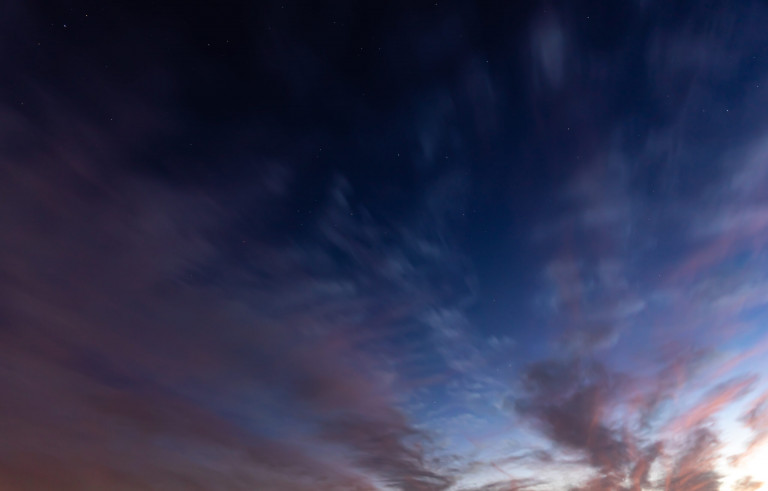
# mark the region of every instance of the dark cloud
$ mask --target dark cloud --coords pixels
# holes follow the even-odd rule
[[[325,436],[335,442],[341,443],[353,449],[355,459],[361,467],[372,471],[381,478],[386,484],[405,491],[424,491],[448,489],[452,483],[452,479],[429,470],[420,446],[424,438],[423,434],[409,426],[402,416],[396,413],[387,418],[374,419],[352,415],[347,415],[325,424],[323,430]]]
[[[650,475],[651,467],[661,454],[664,446],[658,442],[649,446],[637,452],[635,449],[633,466],[629,474],[629,483],[628,491],[640,491],[646,488],[650,485]]]
[[[112,487],[155,489],[375,489],[374,479],[405,490],[447,489],[453,479],[431,468],[428,435],[414,427],[392,395],[399,373],[389,363],[398,326],[440,302],[442,293],[428,291],[429,261],[442,260],[443,248],[423,238],[407,243],[396,229],[387,246],[382,238],[387,231],[371,223],[347,202],[342,186],[330,188],[328,203],[316,213],[316,237],[299,245],[286,246],[233,237],[243,260],[225,255],[236,215],[214,194],[187,189],[124,170],[120,148],[104,130],[73,114],[64,134],[40,132],[38,151],[21,156],[5,155],[14,164],[2,167],[0,226],[6,230],[0,251],[4,362],[0,380],[3,394],[19,393],[0,404],[4,431],[2,446],[4,485],[74,489]],[[267,178],[252,189],[263,194],[264,212],[281,209],[286,192]],[[34,131],[24,117],[8,111],[4,135]],[[298,443],[278,443],[279,436],[293,426]],[[315,447],[336,449],[317,459]],[[254,215],[249,219],[267,225],[266,215]]]
[[[679,417],[670,421],[673,435],[685,435],[685,444],[676,449],[675,442],[659,439],[643,422],[643,409],[625,414],[622,420],[614,419],[615,408],[623,406],[636,383],[631,378],[614,373],[599,363],[582,359],[566,361],[545,361],[531,364],[522,376],[522,392],[511,400],[511,407],[561,449],[582,453],[597,475],[572,490],[619,490],[638,491],[653,485],[651,469],[655,462],[671,457],[676,460],[670,470],[664,472],[663,488],[685,490],[704,489],[719,490],[722,477],[716,469],[721,447],[717,434],[704,423],[709,424],[713,416],[748,393],[755,382],[755,376],[730,380],[713,389]],[[757,401],[749,415],[754,415],[761,402]],[[551,462],[542,461],[545,469]]]
[[[549,438],[559,445],[585,453],[589,464],[600,471],[608,479],[625,472],[629,462],[628,443],[624,441],[621,433],[607,424],[606,417],[608,408],[615,399],[620,379],[598,364],[583,360],[570,362],[548,361],[532,364],[521,377],[525,394],[514,400],[513,407],[520,414],[534,421]]]
[[[695,490],[714,491],[719,491],[722,476],[715,470],[720,444],[719,438],[710,430],[705,428],[699,428],[689,435],[680,456],[675,464],[673,469],[666,478],[665,483],[666,489],[678,491],[691,491]]]

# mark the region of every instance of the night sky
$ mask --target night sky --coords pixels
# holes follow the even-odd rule
[[[761,1],[385,1],[75,1],[1,0],[0,5],[0,490],[495,491],[753,491],[768,481],[768,3]]]

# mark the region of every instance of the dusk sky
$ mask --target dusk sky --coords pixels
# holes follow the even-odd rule
[[[0,491],[248,490],[267,491],[751,491],[768,487],[768,3],[761,1],[294,1],[78,1],[0,0]]]

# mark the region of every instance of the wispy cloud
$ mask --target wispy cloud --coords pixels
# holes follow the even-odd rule
[[[433,290],[433,272],[454,281],[441,266],[450,251],[430,238],[403,228],[383,228],[348,202],[349,186],[340,179],[329,188],[327,201],[316,213],[309,239],[281,245],[232,234],[228,224],[240,219],[214,194],[176,187],[122,170],[125,158],[107,133],[75,115],[66,135],[40,133],[39,151],[21,156],[4,155],[12,164],[2,168],[0,225],[6,230],[0,255],[4,315],[2,393],[19,395],[0,404],[4,433],[3,484],[13,487],[21,483],[65,489],[118,486],[165,489],[376,489],[381,483],[398,489],[445,490],[453,481],[430,461],[430,439],[400,407],[408,395],[395,390],[404,375],[391,363],[398,359],[398,336],[414,328],[425,313],[451,300],[451,289]],[[260,182],[264,212],[248,218],[258,227],[269,227],[269,212],[281,213],[289,193],[267,176]],[[5,135],[33,127],[18,115],[4,118]]]

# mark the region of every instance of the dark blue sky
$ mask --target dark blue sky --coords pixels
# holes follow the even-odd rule
[[[504,490],[755,490],[766,478],[768,418],[765,366],[768,281],[768,6],[763,2],[298,2],[47,2],[10,0],[0,7],[0,285],[0,489],[159,489],[487,491]]]

